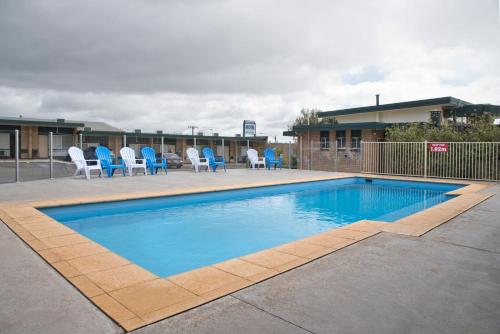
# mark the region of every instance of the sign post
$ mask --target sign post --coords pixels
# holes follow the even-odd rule
[[[427,140],[425,140],[423,149],[424,151],[424,178],[427,178],[427,165],[428,155],[428,151],[427,146],[428,148],[428,144]]]

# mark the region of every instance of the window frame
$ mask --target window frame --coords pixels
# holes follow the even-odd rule
[[[330,150],[330,131],[320,131],[320,150],[322,151],[326,151]],[[324,135],[327,134],[326,136]]]
[[[346,131],[344,130],[337,130],[336,133],[336,149],[339,150],[345,150],[346,148]],[[343,136],[339,136],[339,133],[343,134]],[[339,145],[339,141],[341,144],[343,145]]]
[[[354,150],[359,150],[361,149],[362,131],[360,130],[351,130],[351,149]],[[354,131],[358,132],[355,134],[359,133],[359,136],[353,136],[353,131]],[[353,144],[356,143],[356,145]]]

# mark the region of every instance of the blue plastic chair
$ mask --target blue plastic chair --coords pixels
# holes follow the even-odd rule
[[[121,169],[125,177],[126,174],[126,167],[124,162],[120,159],[116,158],[118,163],[113,163],[113,159],[110,151],[107,147],[103,146],[98,146],[95,151],[97,157],[100,161],[102,169],[105,170],[108,177],[112,177],[116,169]]]
[[[226,167],[224,157],[216,157],[214,154],[213,150],[209,147],[205,147],[202,152],[203,152],[204,157],[208,160],[209,164],[209,165],[212,169],[213,172],[216,172],[217,167],[222,166],[226,172]]]
[[[282,157],[280,157],[277,159],[276,160],[275,153],[275,149],[271,148],[266,148],[264,151],[264,155],[267,168],[268,168],[269,171],[272,165],[273,165],[275,169],[278,167],[281,169],[282,169]]]
[[[150,147],[142,147],[141,152],[143,157],[146,161],[146,165],[150,170],[151,175],[153,175],[157,173],[159,168],[160,169],[164,169],[166,175],[167,173],[168,167],[167,160],[163,157],[156,158],[156,153],[154,149]]]

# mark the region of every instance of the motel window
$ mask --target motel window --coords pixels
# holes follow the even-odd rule
[[[439,111],[431,111],[431,121],[434,125],[438,127],[441,126],[441,112]]]
[[[329,150],[330,146],[329,139],[329,131],[320,131],[320,150]]]
[[[84,145],[85,144],[91,143],[92,145],[89,146],[95,146],[101,145],[104,146],[108,146],[108,137],[104,136],[90,136],[84,135],[83,138]],[[87,145],[88,148],[89,145]]]
[[[168,138],[164,137],[164,145],[176,145],[176,139],[174,138]],[[154,137],[153,142],[155,144],[161,144],[161,135],[157,136],[159,137]]]
[[[53,132],[54,136],[56,134],[69,134],[73,135],[73,128],[66,128],[48,127],[39,127],[38,130],[38,134],[49,134],[49,132]]]
[[[337,149],[345,149],[345,137],[346,135],[344,130],[338,130],[340,131],[336,131],[336,138]]]
[[[150,137],[142,137],[130,135],[127,135],[127,144],[142,144],[149,145],[150,143]]]
[[[351,148],[354,150],[359,150],[361,146],[361,130],[351,130]]]

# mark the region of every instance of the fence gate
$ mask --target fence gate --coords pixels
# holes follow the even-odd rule
[[[361,142],[361,173],[413,176],[477,180],[500,181],[500,142]]]

